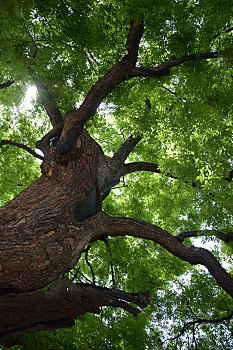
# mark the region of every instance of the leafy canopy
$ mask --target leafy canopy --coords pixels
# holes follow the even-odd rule
[[[14,84],[0,91],[0,138],[13,140],[27,145],[34,149],[35,141],[41,138],[50,128],[47,116],[40,106],[44,96],[34,99],[32,109],[23,109],[21,104],[28,87],[39,81],[46,85],[62,112],[75,108],[80,104],[91,87],[116,62],[126,54],[126,40],[130,18],[144,19],[144,32],[139,51],[138,66],[155,66],[191,53],[218,51],[220,56],[216,59],[190,61],[172,69],[170,75],[162,78],[135,78],[121,84],[108,95],[86,127],[107,154],[112,155],[131,133],[142,134],[143,139],[129,158],[130,161],[146,161],[158,164],[163,174],[137,173],[126,176],[104,203],[104,210],[113,215],[123,215],[140,218],[158,225],[174,233],[207,228],[214,230],[232,230],[232,182],[226,181],[232,168],[233,157],[232,138],[233,111],[232,104],[232,6],[230,0],[169,0],[163,1],[141,0],[119,1],[33,0],[2,0],[0,22],[0,81],[14,80]],[[151,243],[130,238],[109,239],[109,246],[101,242],[92,243],[89,258],[100,285],[118,287],[132,292],[147,289],[152,291],[151,305],[135,320],[120,311],[104,310],[101,316],[87,315],[79,318],[75,327],[71,330],[27,336],[28,347],[41,348],[59,349],[60,343],[69,344],[68,348],[130,349],[161,348],[161,340],[177,335],[186,321],[193,317],[192,310],[200,317],[220,318],[232,310],[232,302],[207,274],[198,267],[193,268]],[[10,146],[0,147],[0,204],[4,204],[40,176],[39,162],[24,151]],[[233,347],[228,335],[232,332],[232,324],[226,322],[220,326],[204,324],[199,327],[198,341],[201,348],[216,348],[223,344],[225,349]],[[232,269],[232,244],[218,243],[213,233],[204,237],[205,241],[213,241],[214,253]],[[91,272],[84,258],[79,262],[82,274],[91,279]],[[174,347],[175,341],[163,344],[168,350]],[[151,109],[147,111],[145,99],[150,99]],[[184,335],[182,341],[188,340],[188,335]],[[114,272],[114,282],[111,270],[112,265]]]

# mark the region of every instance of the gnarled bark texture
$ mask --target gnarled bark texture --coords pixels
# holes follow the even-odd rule
[[[221,266],[210,252],[185,245],[177,238],[158,227],[142,221],[126,218],[112,218],[101,211],[101,200],[122,175],[135,171],[147,171],[160,172],[156,164],[144,163],[125,164],[125,160],[140,140],[140,136],[128,138],[111,159],[104,155],[100,147],[82,127],[93,114],[106,95],[121,82],[134,77],[158,77],[170,74],[171,68],[190,60],[216,58],[218,53],[213,52],[196,55],[186,55],[176,60],[165,63],[157,67],[136,67],[138,48],[143,31],[143,24],[132,20],[126,44],[127,54],[106,73],[91,89],[79,109],[66,114],[64,120],[56,104],[52,101],[45,85],[36,82],[39,91],[45,92],[47,97],[43,103],[51,122],[53,129],[35,144],[45,155],[41,166],[42,174],[40,178],[23,191],[15,198],[0,209],[0,311],[0,343],[10,346],[13,335],[46,329],[53,329],[72,326],[75,317],[86,312],[98,313],[100,306],[106,305],[123,308],[135,315],[139,311],[126,303],[131,302],[142,308],[148,304],[149,294],[135,295],[125,292],[92,286],[78,285],[60,277],[75,266],[86,245],[105,236],[128,235],[150,239],[160,244],[177,257],[194,264],[204,264],[217,281],[229,294],[233,297],[233,279]],[[48,290],[37,290],[56,281]],[[0,85],[3,88],[11,85],[14,81],[9,81]],[[57,144],[50,145],[50,141],[56,137]]]

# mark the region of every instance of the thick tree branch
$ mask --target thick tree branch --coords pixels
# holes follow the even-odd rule
[[[69,279],[64,278],[54,283],[47,291],[35,291],[17,294],[16,293],[0,296],[0,307],[1,311],[0,318],[0,343],[8,346],[10,337],[20,334],[44,330],[71,327],[74,323],[73,319],[80,315],[90,312],[99,314],[102,306],[119,307],[137,316],[140,310],[128,304],[128,302],[132,303],[142,308],[146,307],[149,301],[149,297],[146,292],[141,294],[129,293],[120,290],[104,288],[85,284],[74,284]]]
[[[88,93],[84,101],[78,110],[72,111],[67,114],[67,117],[75,120],[75,124],[84,125],[87,120],[93,115],[100,104],[110,91],[111,91],[118,85],[129,78],[130,68],[136,64],[139,43],[143,32],[143,23],[137,24],[136,20],[132,20],[128,35],[127,42],[126,44],[128,53],[121,61],[117,63],[100,79],[95,83]]]
[[[49,92],[47,88],[47,87],[40,83],[36,83],[36,85],[39,95],[41,102],[43,105],[48,115],[53,126],[54,127],[63,123],[63,119],[60,111],[58,108],[56,103]]]
[[[112,159],[121,163],[125,163],[124,162],[142,138],[141,136],[133,137],[133,135],[131,135],[120,147],[117,151],[113,156]]]
[[[138,53],[138,49],[139,45],[143,32],[143,22],[139,23],[138,24],[136,19],[130,21],[130,29],[128,35],[126,44],[128,53],[125,58],[126,61],[129,62],[131,66],[135,66],[135,65],[137,61]]]
[[[14,81],[12,81],[8,80],[7,82],[3,83],[0,84],[0,89],[2,89],[8,87],[14,83]]]
[[[201,264],[205,266],[218,283],[227,293],[233,297],[233,277],[225,271],[214,255],[204,248],[198,248],[180,243],[178,239],[166,231],[159,227],[141,220],[122,217],[123,218],[115,217],[111,217],[106,214],[106,234],[112,236],[124,236],[128,235],[151,240],[161,245],[171,253],[181,259],[188,262],[193,265],[197,264]]]
[[[16,142],[8,140],[3,140],[1,141],[0,142],[0,147],[2,147],[4,145],[10,145],[18,147],[25,150],[35,157],[42,160],[44,159],[44,157],[34,151],[29,147],[23,144]]]

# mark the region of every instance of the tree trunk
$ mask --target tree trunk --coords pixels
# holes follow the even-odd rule
[[[74,209],[83,203],[96,185],[97,179],[99,156],[102,151],[88,133],[84,130],[73,151],[69,153],[64,157],[56,154],[55,149],[51,147],[48,156],[42,165],[42,177],[24,190],[15,198],[0,209],[0,229],[1,233],[0,250],[0,288],[18,291],[34,290],[43,287],[53,281],[73,267],[78,260],[86,244],[91,240],[93,233],[93,227],[80,223],[79,228],[74,216]]]

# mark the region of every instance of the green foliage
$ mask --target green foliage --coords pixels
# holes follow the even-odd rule
[[[215,243],[213,251],[220,261],[226,263],[227,269],[232,272],[232,244],[217,244],[216,230],[232,230],[232,182],[225,181],[232,169],[233,156],[232,135],[233,119],[232,92],[232,3],[227,0],[129,0],[87,0],[7,1],[1,0],[0,33],[0,84],[10,79],[16,82],[9,87],[0,90],[0,138],[20,142],[35,149],[35,144],[50,128],[46,114],[42,111],[39,98],[33,101],[33,109],[23,110],[21,104],[28,87],[37,80],[46,85],[63,113],[81,103],[91,87],[116,62],[126,54],[126,40],[130,19],[144,20],[144,32],[139,49],[138,66],[155,66],[188,54],[219,51],[218,59],[197,59],[173,68],[170,75],[162,78],[135,78],[121,84],[108,95],[86,127],[107,154],[111,156],[130,134],[140,134],[144,137],[129,157],[127,162],[142,161],[158,164],[161,174],[136,173],[125,176],[104,202],[104,210],[113,216],[123,215],[142,219],[160,226],[174,234],[187,230],[212,229],[212,233],[202,238],[205,244]],[[120,237],[108,240],[108,244],[101,242],[92,243],[88,255],[98,285],[120,288],[132,292],[151,290],[152,297],[149,305],[136,319],[121,311],[104,307],[100,316],[90,315],[78,317],[76,325],[72,329],[38,333],[23,336],[24,345],[13,350],[25,349],[174,349],[177,340],[161,343],[179,334],[185,322],[192,320],[195,314],[204,318],[220,318],[230,313],[233,306],[231,301],[206,272],[188,265],[153,243],[136,239]],[[0,204],[3,205],[40,176],[40,162],[21,149],[8,145],[0,148]],[[196,328],[196,341],[200,349],[231,349],[232,320],[218,325],[205,323]],[[92,282],[92,273],[83,256],[79,262],[80,269],[77,279]],[[177,347],[191,349],[194,345],[192,330],[178,338]],[[151,109],[146,108],[145,99],[150,99]],[[195,239],[184,243],[195,244]]]

